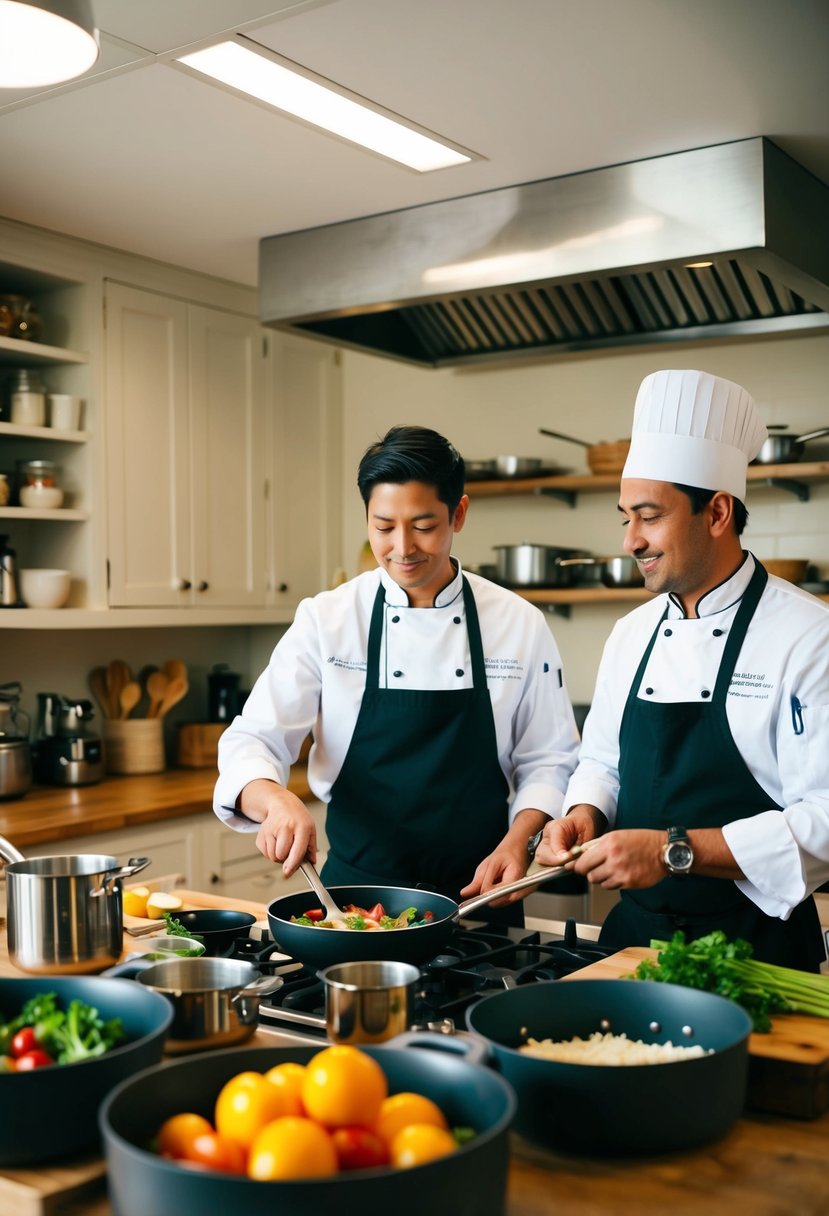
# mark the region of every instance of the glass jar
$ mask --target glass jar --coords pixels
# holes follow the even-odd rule
[[[9,417],[13,424],[23,426],[41,426],[45,425],[46,388],[44,382],[36,372],[24,368],[17,371],[9,378],[8,385]]]
[[[51,509],[60,507],[63,503],[64,494],[58,483],[59,466],[52,461],[44,460],[32,460],[18,464],[18,499],[21,506],[29,508],[42,508]]]
[[[59,466],[51,461],[38,459],[21,463],[21,471],[22,477],[21,486],[54,487],[58,485],[58,478]]]
[[[43,331],[43,322],[36,305],[29,298],[19,295],[5,295],[0,295],[0,335],[12,337],[17,339],[35,341],[40,338]]]

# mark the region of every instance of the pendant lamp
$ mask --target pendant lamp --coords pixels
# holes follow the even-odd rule
[[[73,79],[90,69],[99,57],[98,32],[94,24],[90,0],[0,0],[0,88],[14,88],[41,87]]]

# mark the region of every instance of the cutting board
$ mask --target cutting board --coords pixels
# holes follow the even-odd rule
[[[816,1118],[829,1108],[829,1020],[794,1014],[773,1017],[771,1031],[766,1034],[751,1034],[749,1042],[749,1080],[746,1106],[751,1109],[806,1119]],[[616,979],[632,973],[643,959],[656,959],[656,952],[645,947],[631,947],[571,974],[568,979]]]

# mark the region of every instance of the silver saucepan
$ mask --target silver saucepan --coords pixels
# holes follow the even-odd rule
[[[829,435],[829,427],[818,429],[799,436],[785,434],[786,426],[771,424],[767,428],[770,433],[751,464],[767,465],[798,462],[803,454],[804,446],[807,442],[820,437]]]
[[[565,559],[590,555],[576,549],[528,543],[514,545],[507,544],[494,546],[496,553],[496,570],[499,581],[510,587],[544,587],[571,586],[574,580],[573,572],[562,564]]]
[[[636,559],[628,554],[605,558],[583,558],[563,559],[560,564],[573,572],[576,579],[582,581],[582,571],[587,573],[586,581],[591,583],[597,581],[608,588],[621,588],[640,587],[644,585],[644,579]]]
[[[123,950],[123,916],[121,879],[132,876],[150,864],[150,858],[131,858],[125,867],[114,856],[90,854],[49,856],[27,860],[6,838],[0,837],[0,855],[6,862],[8,952],[11,962],[21,970],[34,974],[79,974],[99,972],[115,963]]]

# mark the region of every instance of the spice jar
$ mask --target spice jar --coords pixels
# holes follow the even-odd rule
[[[43,426],[45,422],[46,389],[43,381],[37,373],[25,368],[17,371],[9,380],[10,419],[13,424],[23,426]]]
[[[0,507],[3,507],[9,504],[11,493],[11,489],[9,484],[8,477],[5,473],[0,473]]]
[[[54,508],[63,505],[63,491],[58,484],[59,466],[52,461],[44,460],[32,460],[20,464],[19,491],[20,505],[26,507]]]

